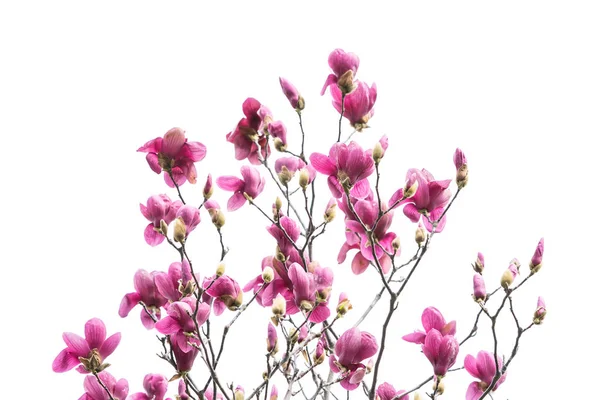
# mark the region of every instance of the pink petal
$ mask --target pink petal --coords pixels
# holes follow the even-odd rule
[[[79,359],[75,355],[70,353],[68,348],[61,351],[57,356],[53,362],[52,366],[53,372],[64,372],[68,371],[72,369],[80,363]]]
[[[330,158],[323,154],[319,153],[312,153],[309,158],[312,166],[319,172],[323,174],[328,176],[337,174],[337,169],[336,165],[332,162]]]
[[[432,329],[435,329],[441,332],[443,328],[446,323],[444,318],[441,313],[437,308],[433,307],[428,307],[423,311],[421,319],[424,328],[427,333]]]
[[[243,181],[237,177],[233,176],[222,176],[217,178],[216,182],[219,187],[224,190],[231,191],[241,191],[244,187],[244,181]]]
[[[351,265],[353,273],[357,275],[361,274],[366,270],[369,265],[369,262],[359,251],[354,257]]]
[[[479,382],[473,381],[468,386],[465,399],[468,400],[476,400],[480,399],[480,398],[483,393],[483,392],[479,387]]]
[[[164,236],[160,233],[155,230],[153,224],[151,223],[146,226],[146,227],[144,231],[144,238],[147,244],[151,245],[152,246],[156,246],[163,242],[164,240]]]
[[[479,373],[479,371],[477,365],[477,361],[474,356],[468,354],[465,358],[464,362],[464,366],[468,373],[472,376],[476,378],[481,379]]]
[[[409,342],[417,344],[423,344],[425,340],[426,335],[424,332],[420,331],[415,331],[414,333],[408,334],[403,336],[402,339]]]
[[[414,223],[418,222],[421,217],[421,215],[418,210],[414,203],[408,203],[403,209],[404,214]]]
[[[63,339],[68,347],[68,351],[72,353],[77,356],[88,356],[91,349],[88,343],[85,339],[78,335],[70,332],[64,332],[63,335]]]
[[[321,303],[316,307],[314,308],[309,318],[309,321],[315,323],[320,323],[324,321],[329,317],[331,313],[326,303]]]
[[[96,348],[100,348],[106,337],[106,329],[105,325],[102,320],[97,318],[93,318],[86,322],[85,327],[85,338],[89,345],[90,349]]]
[[[189,158],[194,162],[200,161],[205,158],[207,149],[205,145],[199,142],[189,142],[183,147],[186,147],[189,152],[190,153]]]
[[[162,171],[162,169],[159,163],[157,154],[153,153],[148,153],[146,156],[146,160],[148,164],[152,170],[153,171],[158,174]]]
[[[104,358],[108,357],[111,353],[112,354],[120,342],[121,338],[121,334],[117,332],[109,337],[110,338],[106,339],[99,349],[100,355]]]
[[[118,313],[119,313],[119,316],[123,318],[127,316],[132,309],[137,305],[140,300],[140,295],[136,292],[132,293],[129,293],[124,296],[121,302]]]
[[[234,211],[240,208],[245,204],[246,200],[245,196],[242,194],[238,192],[236,192],[230,197],[228,201],[227,206],[228,211]]]
[[[179,322],[172,317],[168,316],[155,323],[155,327],[157,331],[163,334],[173,334],[177,332],[181,329]]]
[[[171,158],[175,158],[177,154],[186,141],[184,131],[180,128],[172,128],[164,135],[162,143],[162,147],[161,152]]]

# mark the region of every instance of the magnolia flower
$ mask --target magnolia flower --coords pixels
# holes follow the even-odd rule
[[[98,381],[97,377],[90,375],[86,376],[84,380],[84,387],[85,393],[78,400],[108,400],[112,398],[115,400],[125,400],[127,397],[129,389],[128,383],[126,379],[120,379],[118,382],[111,374],[106,371],[98,372],[98,377],[110,393],[110,396]],[[138,400],[141,398],[134,397],[133,400]],[[161,398],[156,400],[163,400]]]
[[[242,304],[242,299],[243,293],[237,281],[226,275],[218,276],[214,275],[204,279],[203,286],[205,290],[204,295],[206,297],[210,297],[205,300],[210,301],[210,298],[214,299],[213,304],[214,315],[221,315],[226,308],[234,310]]]
[[[265,180],[255,168],[245,165],[241,167],[242,179],[234,176],[222,176],[217,178],[217,185],[222,189],[235,192],[230,198],[227,205],[228,211],[234,211],[240,208],[247,200],[246,196],[254,200],[262,191],[265,184]]]
[[[328,76],[320,94],[323,95],[328,87],[334,84],[337,84],[343,87],[345,93],[349,93],[352,89],[352,82],[359,66],[359,57],[353,53],[347,53],[341,49],[336,49],[329,54],[328,61],[329,65],[333,72],[333,73]],[[339,82],[341,77],[342,82]]]
[[[375,337],[371,334],[366,332],[362,332],[357,328],[351,328],[342,334],[335,345],[335,354],[332,354],[329,359],[329,366],[334,373],[341,373],[343,378],[340,382],[341,386],[347,390],[354,390],[359,386],[367,371],[367,366],[362,362],[377,353],[378,347]]]
[[[530,262],[530,271],[533,273],[537,273],[540,269],[542,266],[542,261],[544,250],[544,240],[543,238],[539,241],[533,256]]]
[[[190,266],[187,260],[185,259],[181,262],[175,262],[171,263],[167,273],[163,272],[159,272],[155,275],[154,279],[158,292],[170,302],[175,302],[181,300],[183,297],[191,295],[194,282]]]
[[[533,323],[538,325],[541,324],[545,317],[546,313],[546,306],[544,300],[541,296],[539,296],[537,302],[537,307],[534,313],[533,322]]]
[[[140,204],[140,210],[143,216],[151,222],[146,227],[144,231],[144,237],[147,243],[152,246],[155,246],[163,242],[166,232],[162,231],[161,223],[163,220],[166,225],[168,225],[176,218],[178,209],[183,206],[182,202],[178,200],[174,202],[165,194],[155,195],[148,198],[146,205]]]
[[[199,303],[198,308],[196,313],[196,301],[186,296],[182,300],[171,303],[167,309],[167,316],[156,323],[155,326],[158,332],[167,335],[171,335],[171,343],[177,343],[180,349],[184,352],[190,352],[194,347],[188,343],[190,342],[198,344],[198,340],[195,336],[196,329],[196,325],[201,326],[208,319],[210,312],[210,306],[205,303]],[[195,322],[191,317],[195,315],[196,317]]]
[[[119,309],[119,316],[126,317],[129,313],[138,303],[142,302],[144,306],[141,311],[140,316],[142,322],[146,329],[152,329],[154,326],[154,319],[147,313],[150,313],[156,320],[160,320],[161,316],[161,308],[167,303],[167,299],[161,295],[156,286],[155,279],[160,272],[156,271],[151,273],[143,269],[139,269],[134,276],[134,284],[135,292],[127,293],[122,300]]]
[[[473,289],[474,287],[473,297],[475,301],[481,301],[485,302],[487,295],[485,284],[485,282],[483,278],[480,274],[474,274],[473,279]]]
[[[168,382],[166,377],[162,375],[158,374],[146,374],[143,381],[143,386],[146,393],[140,392],[132,394],[129,400],[163,400],[168,388]]]
[[[362,149],[356,142],[352,141],[349,145],[342,143],[335,143],[331,148],[328,156],[320,153],[314,153],[310,155],[310,160],[314,168],[319,172],[328,176],[328,185],[334,198],[341,198],[345,190],[349,190],[351,194],[356,197],[363,198],[367,195],[370,189],[367,179],[374,171],[374,162],[371,156]]]
[[[458,187],[463,189],[466,185],[468,180],[468,172],[467,161],[466,157],[462,151],[458,147],[454,154],[453,160],[456,168],[456,182]]]
[[[406,392],[405,390],[401,390],[397,391],[395,389],[390,383],[384,382],[377,387],[376,394],[379,400],[390,400],[394,399],[399,400],[409,400],[409,395],[399,396]]]
[[[298,111],[304,110],[304,101],[303,97],[299,95],[298,91],[294,85],[284,78],[280,77],[279,80],[282,90],[284,94],[290,103],[292,107]]]
[[[53,362],[52,367],[54,372],[65,372],[78,366],[76,370],[81,373],[98,372],[107,367],[108,365],[104,363],[105,358],[113,353],[120,341],[121,337],[121,333],[115,333],[106,339],[106,327],[102,320],[96,318],[92,318],[85,323],[85,339],[76,334],[68,332],[63,333],[63,339],[68,346],[60,352]]]
[[[203,160],[206,154],[206,148],[202,143],[196,142],[187,142],[184,132],[181,128],[173,128],[165,134],[163,138],[159,137],[148,142],[136,151],[148,153],[146,159],[151,169],[158,174],[163,170],[165,181],[169,187],[179,186],[188,181],[193,184],[196,183],[197,172],[194,163]]]
[[[498,370],[501,371],[503,366],[502,358],[498,356],[495,363],[493,353],[485,351],[479,351],[476,358],[471,355],[466,355],[464,362],[464,367],[471,375],[479,380],[479,382],[475,381],[469,385],[466,394],[466,400],[475,400],[479,399],[486,389],[491,385],[496,373],[496,361],[498,366]],[[492,390],[494,391],[506,380],[506,372],[497,381]]]
[[[421,331],[416,331],[413,333],[403,336],[402,339],[409,342],[419,344],[424,344],[427,334],[430,330],[435,329],[443,335],[449,335],[453,336],[456,332],[456,322],[454,321],[446,322],[440,311],[434,307],[428,307],[423,311],[421,319],[425,332]]]
[[[427,332],[422,348],[424,354],[431,363],[434,369],[434,374],[440,377],[446,374],[449,368],[453,366],[459,351],[459,344],[457,339],[452,335],[444,335],[436,329],[432,329]]]
[[[342,98],[342,93],[338,87],[333,85],[329,87],[333,98],[332,103],[335,109],[340,113],[342,112],[342,101],[343,103],[343,116],[349,121],[351,126],[359,132],[368,127],[367,123],[375,113],[373,109],[377,96],[377,88],[375,83],[370,87],[365,83],[361,81],[357,81],[355,88],[352,92],[346,95]]]

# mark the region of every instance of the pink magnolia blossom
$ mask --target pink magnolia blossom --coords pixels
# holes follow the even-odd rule
[[[195,322],[192,318],[196,310],[196,301],[188,297],[186,297],[181,300],[170,304],[167,309],[167,316],[156,323],[155,326],[158,332],[167,335],[171,335],[171,342],[177,344],[183,352],[190,352],[194,347],[187,342],[199,343],[195,335],[196,325],[201,326],[208,319],[210,312],[210,306],[205,303],[199,303]]]
[[[328,306],[329,296],[333,279],[333,273],[331,269],[318,266],[311,271],[306,272],[298,263],[292,263],[288,270],[288,275],[291,282],[291,289],[294,297],[295,305],[300,309],[310,313],[309,321],[317,323],[321,322],[328,318],[330,314]],[[293,313],[288,310],[288,313]]]
[[[300,96],[298,91],[294,85],[284,78],[280,77],[279,80],[282,90],[284,94],[290,103],[293,108],[299,111],[304,108],[304,99]]]
[[[351,328],[343,333],[335,345],[335,354],[332,354],[329,359],[329,366],[334,373],[341,373],[343,377],[340,383],[343,388],[347,390],[354,390],[359,386],[366,373],[366,366],[363,361],[371,357],[377,353],[378,349],[376,338],[371,334],[367,332],[362,332],[357,328]]]
[[[167,225],[171,223],[176,218],[178,209],[183,205],[181,201],[178,200],[174,202],[165,194],[155,195],[148,198],[146,206],[140,203],[140,210],[142,214],[150,223],[146,227],[144,231],[144,237],[147,243],[152,246],[156,246],[164,241],[164,236],[161,232],[161,220],[164,220]]]
[[[234,310],[242,304],[242,299],[243,293],[237,281],[226,275],[219,276],[215,275],[204,279],[203,286],[205,290],[204,297],[208,296],[207,301],[213,300],[213,308],[215,316],[221,315],[226,308]]]
[[[481,274],[474,274],[473,279],[473,297],[475,301],[481,301],[485,302],[487,295],[485,284],[485,282]]]
[[[480,252],[478,252],[477,258],[475,262],[472,265],[473,269],[479,274],[483,274],[482,273],[485,267],[485,263],[483,254]]]
[[[188,236],[197,226],[201,220],[199,210],[198,208],[193,206],[187,205],[182,205],[178,210],[176,214],[176,218],[180,218],[183,223],[184,223],[186,232],[185,236],[186,240]]]
[[[449,335],[453,336],[456,332],[456,322],[454,321],[446,322],[440,311],[434,307],[428,307],[423,311],[421,319],[425,332],[419,330],[407,335],[403,336],[402,339],[409,342],[419,344],[424,344],[425,342],[426,335],[430,330],[434,329],[438,331],[443,335]]]
[[[360,61],[358,56],[353,53],[347,53],[341,49],[336,49],[329,54],[328,61],[329,65],[333,72],[333,73],[328,76],[321,92],[321,96],[325,93],[326,89],[332,85],[337,84],[339,78],[343,75],[351,71],[350,80],[353,80],[359,66]]]
[[[113,399],[118,400],[125,400],[127,397],[129,389],[128,383],[126,379],[121,379],[117,381],[110,373],[106,371],[98,372],[98,376],[110,393]],[[78,400],[108,400],[111,398],[104,388],[100,384],[95,376],[89,375],[84,378],[84,387],[85,393]]]
[[[199,350],[193,346],[189,346],[192,348],[186,348],[185,351],[182,349],[179,342],[172,342],[171,346],[174,356],[176,364],[177,372],[182,373],[189,372],[192,368],[194,364],[195,360],[199,353]]]
[[[295,173],[304,169],[308,172],[308,179],[306,183],[309,184],[313,181],[316,176],[316,171],[311,164],[307,164],[303,161],[297,157],[281,157],[275,161],[275,170],[278,175],[280,180],[283,184],[282,175],[290,175],[286,177],[287,181],[291,180],[294,177]]]
[[[193,184],[196,183],[197,172],[194,163],[203,160],[206,154],[206,148],[202,143],[196,142],[188,142],[185,136],[184,131],[180,128],[172,128],[161,138],[159,137],[148,142],[136,151],[147,153],[146,159],[151,169],[158,174],[162,171],[165,172],[164,177],[165,181],[169,187],[174,187],[173,181],[179,186],[185,183],[186,180]],[[171,174],[172,178],[168,175]]]
[[[143,382],[143,386],[146,393],[141,392],[135,393],[130,396],[129,400],[164,400],[165,395],[167,391],[168,385],[168,381],[166,377],[162,375],[158,374],[147,374],[144,378]]]
[[[282,216],[279,221],[279,226],[274,224],[273,224],[267,228],[268,232],[276,239],[279,251],[286,257],[290,257],[295,248],[294,246],[296,242],[300,237],[301,231],[295,220],[286,216]]]
[[[538,243],[538,244],[530,262],[530,268],[531,272],[535,273],[539,271],[542,265],[542,262],[544,250],[544,240],[542,237]]]
[[[357,81],[355,90],[343,97],[343,116],[349,121],[351,126],[359,132],[368,127],[367,122],[373,117],[374,113],[373,107],[377,98],[377,88],[375,83],[370,87],[365,83],[361,81]],[[330,89],[333,98],[332,103],[335,109],[340,113],[342,112],[342,93],[337,86],[331,84]]]
[[[258,170],[252,167],[244,165],[241,168],[242,179],[234,176],[222,176],[217,178],[217,185],[224,190],[233,191],[234,193],[230,198],[227,205],[228,211],[235,211],[245,204],[247,195],[254,200],[262,191],[266,182],[261,176]]]
[[[181,262],[175,262],[171,263],[167,273],[163,272],[158,272],[154,278],[157,290],[160,294],[170,302],[175,302],[180,300],[185,296],[191,294],[191,290],[184,294],[186,288],[193,283],[193,279],[190,266],[187,260],[185,259]]]
[[[109,355],[113,353],[120,341],[121,337],[121,333],[115,333],[106,339],[106,327],[102,320],[96,318],[92,318],[85,323],[85,339],[76,334],[68,332],[63,333],[63,339],[68,347],[62,350],[54,360],[52,366],[54,372],[65,372],[72,369],[77,366],[77,371],[85,374],[102,368],[104,361]]]
[[[277,347],[278,339],[277,330],[273,324],[269,322],[268,324],[267,341],[267,352],[271,354],[277,353],[278,349],[278,345]]]
[[[448,334],[444,335],[436,329],[432,329],[427,332],[422,348],[423,353],[431,363],[434,369],[434,374],[438,376],[443,376],[447,373],[448,369],[454,365],[459,351],[459,344],[457,339],[452,335]]]
[[[456,168],[456,181],[457,185],[460,189],[465,187],[468,181],[468,169],[466,156],[464,155],[463,151],[457,148],[454,154],[453,160]]]
[[[404,213],[412,222],[417,223],[424,214],[423,222],[427,230],[431,233],[433,228],[432,223],[438,220],[442,214],[451,197],[451,193],[448,188],[451,180],[436,181],[431,173],[424,169],[420,170],[412,168],[408,171],[406,179],[408,182],[415,181],[418,185],[416,191],[413,196],[407,199],[400,201],[403,196],[404,190],[400,189],[393,194],[389,202],[390,207],[394,207],[400,204],[406,204],[403,210]],[[445,214],[438,223],[436,231],[439,232],[443,231],[446,221]]]
[[[480,380],[472,382],[468,387],[466,394],[466,400],[475,400],[479,399],[486,389],[492,384],[496,371],[496,360],[498,364],[498,370],[501,371],[503,366],[502,358],[498,356],[494,362],[494,354],[486,351],[479,351],[476,358],[471,355],[466,355],[464,362],[464,367],[471,375]],[[504,373],[495,384],[492,390],[493,391],[497,390],[500,385],[506,380],[506,373]]]
[[[145,308],[142,308],[140,316],[142,323],[146,329],[152,329],[155,323],[153,319],[148,313],[149,311],[156,320],[160,320],[161,316],[161,308],[167,303],[167,299],[161,295],[156,286],[155,279],[160,272],[156,271],[150,272],[140,268],[134,275],[134,284],[135,292],[127,293],[122,300],[119,309],[119,314],[122,318],[126,317],[129,313],[138,303],[142,302]]]
[[[353,206],[355,212],[346,215],[346,241],[341,248],[337,259],[338,263],[344,262],[346,257],[347,252],[351,249],[359,249],[352,261],[352,271],[356,274],[362,274],[373,261],[378,260],[384,274],[388,273],[391,267],[391,260],[388,254],[393,254],[392,242],[396,238],[396,234],[388,231],[391,225],[393,217],[393,211],[388,212],[377,221],[379,217],[379,205],[377,201],[373,200],[357,200]],[[370,239],[362,224],[363,224],[371,231],[375,243],[371,244]],[[386,211],[385,207],[382,211]]]
[[[398,391],[390,384],[386,382],[381,384],[377,387],[376,394],[380,400],[394,400],[392,399],[401,400],[409,400],[409,395],[399,396],[406,392],[405,390],[400,390]]]
[[[359,198],[363,198],[369,193],[370,189],[367,179],[374,171],[374,162],[371,156],[360,147],[356,142],[352,141],[349,145],[342,143],[335,143],[331,148],[328,156],[320,153],[314,153],[310,155],[310,160],[314,168],[319,172],[328,176],[328,185],[334,198],[340,198],[345,191],[344,189],[350,190],[351,195]]]
[[[239,121],[235,129],[227,134],[226,138],[229,142],[234,144],[235,152],[235,158],[238,160],[248,159],[252,164],[260,164],[260,159],[266,159],[268,151],[268,139],[261,131],[262,119],[258,112],[262,106],[260,102],[253,98],[249,98],[244,101],[242,108],[245,116]]]

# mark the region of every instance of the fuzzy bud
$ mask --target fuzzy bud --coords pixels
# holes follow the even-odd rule
[[[212,195],[214,191],[214,188],[212,182],[212,178],[211,174],[208,174],[207,179],[205,185],[203,189],[203,196],[205,200],[209,200]]]
[[[456,169],[456,182],[459,189],[461,189],[465,187],[468,181],[468,170],[466,157],[462,151],[458,147],[454,154],[454,162]]]
[[[234,400],[244,400],[245,392],[242,386],[237,386],[234,392]]]
[[[278,392],[277,388],[273,383],[270,395],[269,400],[277,400],[278,396]]]
[[[263,281],[266,283],[271,283],[274,278],[274,272],[272,268],[268,266],[263,270],[262,277]]]
[[[415,195],[419,185],[417,180],[415,176],[411,176],[411,177],[406,183],[403,189],[403,197],[405,198],[409,198]]]
[[[224,226],[225,222],[225,216],[223,212],[219,209],[215,209],[213,210],[209,210],[209,213],[211,217],[211,220],[213,224],[217,229],[221,229]]]
[[[274,214],[279,214],[279,212],[281,209],[283,205],[282,201],[280,197],[276,197],[275,204],[275,210]]]
[[[473,269],[479,274],[482,274],[485,265],[484,264],[484,257],[482,253],[480,252],[478,252],[477,258],[475,262],[472,265]]]
[[[506,290],[514,281],[514,280],[518,273],[518,269],[517,265],[513,262],[517,259],[513,259],[509,265],[509,266],[504,272],[501,278],[501,286]]]
[[[216,275],[217,277],[221,277],[225,272],[225,265],[224,263],[220,263],[217,268],[216,271]]]
[[[384,150],[381,144],[382,143],[377,142],[374,147],[372,153],[372,157],[375,163],[378,164],[383,157],[384,153]]]
[[[541,269],[544,250],[544,240],[542,237],[538,243],[538,244],[529,265],[531,273],[536,273]]]
[[[394,253],[398,252],[401,246],[400,238],[399,237],[395,237],[397,238],[394,238],[391,244],[393,249]]]
[[[309,170],[305,167],[299,170],[299,186],[304,190],[306,189],[309,183],[310,177]]]
[[[337,203],[336,205],[335,199],[330,199],[327,206],[326,210],[324,214],[324,219],[326,223],[330,223],[331,222],[335,219],[336,213]]]
[[[284,152],[287,148],[287,145],[279,138],[274,138],[273,143],[276,150],[280,152]]]
[[[338,317],[341,317],[345,315],[348,311],[352,309],[352,305],[349,300],[347,295],[345,292],[341,292],[343,293],[340,293],[338,304],[336,309]]]
[[[354,80],[354,74],[352,70],[348,70],[344,73],[338,77],[337,85],[344,96],[352,92],[356,87]]]
[[[274,316],[281,317],[285,316],[286,312],[286,301],[284,297],[283,297],[280,292],[275,298],[273,301],[271,309]]]
[[[325,359],[325,352],[323,346],[323,344],[320,340],[317,344],[313,358],[314,364],[318,365],[322,363]]]
[[[269,354],[273,354],[277,353],[278,349],[278,339],[277,332],[275,326],[270,323],[269,323],[268,327],[267,344],[267,351]]]
[[[534,312],[533,323],[537,325],[541,324],[543,321],[545,317],[546,313],[546,306],[544,301],[542,297],[538,297],[538,298],[536,311]]]
[[[168,232],[168,225],[164,219],[161,219],[160,222],[160,232],[165,236],[167,236]]]
[[[186,226],[182,218],[180,217],[179,217],[175,219],[175,221],[173,237],[175,241],[180,243],[184,243],[186,238]]]
[[[424,241],[425,243],[425,241],[427,237],[427,233],[425,229],[421,223],[419,223],[415,233],[415,240],[418,245],[421,246]]]
[[[433,390],[434,390],[436,395],[442,395],[444,392],[445,387],[443,382],[444,381],[439,378],[436,378],[439,380],[436,382],[434,382],[432,389]]]

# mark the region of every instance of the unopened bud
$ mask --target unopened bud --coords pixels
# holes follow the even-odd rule
[[[216,271],[216,276],[221,277],[225,272],[225,265],[224,263],[220,263],[217,268]]]
[[[281,317],[285,316],[286,312],[286,301],[284,297],[283,297],[280,292],[275,298],[273,301],[271,310],[274,315],[274,316]]]
[[[275,208],[276,212],[279,212],[283,206],[282,201],[280,197],[277,197],[275,201]]]
[[[161,219],[160,222],[160,232],[165,236],[167,236],[168,230],[168,226],[165,220]]]
[[[268,266],[263,270],[262,277],[263,281],[266,283],[270,283],[274,278],[274,272],[272,268]]]
[[[544,240],[542,237],[538,243],[538,244],[529,265],[531,273],[536,273],[541,269],[544,250]]]
[[[309,183],[310,177],[309,170],[305,167],[299,170],[299,186],[304,190],[306,189]]]
[[[285,186],[290,182],[293,176],[293,175],[288,169],[285,165],[281,167],[281,172],[278,173],[278,177],[280,182]]]
[[[438,376],[438,381],[433,383],[433,390],[434,390],[436,394],[442,395],[444,392],[445,387],[443,382]]]
[[[356,87],[354,83],[354,75],[352,70],[348,70],[338,78],[337,85],[343,95],[346,95],[352,92]]]
[[[325,359],[325,353],[322,342],[320,340],[317,344],[315,352],[313,355],[313,358],[314,364],[318,365],[322,363]]]
[[[509,265],[509,266],[504,272],[501,278],[501,285],[504,289],[508,289],[509,286],[513,283],[515,278],[518,273],[518,269],[517,264],[513,263],[517,259],[513,259]]]
[[[342,292],[340,295],[338,304],[336,309],[337,313],[338,316],[341,317],[345,315],[351,308],[352,310],[352,305],[349,300],[346,293]]]
[[[314,307],[314,304],[311,302],[307,300],[302,300],[300,304],[300,309],[306,312],[310,312]]]
[[[276,327],[269,323],[268,327],[267,344],[267,352],[270,354],[275,354],[278,350],[278,337]]]
[[[454,154],[454,162],[456,169],[456,180],[457,186],[461,189],[465,187],[468,181],[468,170],[466,157],[462,151],[458,147]]]
[[[331,287],[328,287],[324,288],[317,290],[316,295],[316,302],[319,303],[326,302],[329,297],[331,291]]]
[[[300,95],[298,98],[298,103],[296,109],[297,112],[302,111],[305,107],[305,102],[304,98]]]
[[[422,224],[420,222],[415,233],[415,240],[418,245],[421,246],[422,243],[425,242],[427,235],[427,234]]]
[[[324,219],[326,223],[330,223],[331,222],[335,219],[336,213],[337,205],[333,199],[329,201],[329,203],[327,208],[324,214]]]
[[[534,312],[533,323],[537,325],[541,324],[543,321],[545,317],[546,313],[546,306],[544,301],[542,297],[538,297],[538,298],[536,311]]]
[[[214,209],[216,210],[209,210],[209,213],[211,217],[211,220],[213,224],[217,229],[221,229],[224,226],[225,222],[225,216],[223,212],[219,209]]]
[[[280,152],[284,152],[287,148],[287,145],[279,138],[275,138],[273,142],[274,144],[275,149]]]
[[[393,249],[394,253],[398,252],[398,249],[399,251],[401,245],[399,236],[398,238],[397,236],[392,242],[391,244]]]
[[[203,196],[205,200],[209,200],[212,195],[214,191],[214,188],[212,182],[212,178],[211,174],[209,174],[206,181],[205,185],[203,189]]]
[[[179,217],[175,219],[175,221],[173,237],[176,242],[183,243],[185,242],[186,234],[186,227],[184,222],[182,218],[180,217]]]
[[[375,163],[378,164],[383,157],[384,151],[384,150],[380,142],[377,142],[374,147],[372,153],[372,157]]]
[[[412,183],[410,179],[408,180],[406,184],[403,191],[403,197],[405,198],[409,198],[415,195],[419,185],[417,180],[415,179]]]
[[[487,296],[485,284],[483,277],[479,274],[475,274],[473,277],[473,297],[475,301],[480,302],[485,302]]]
[[[244,400],[245,394],[243,387],[239,386],[235,388],[234,395],[234,400]]]
[[[482,253],[480,252],[478,252],[477,258],[475,262],[472,265],[473,268],[477,273],[482,274],[485,265],[484,262],[484,257]]]

